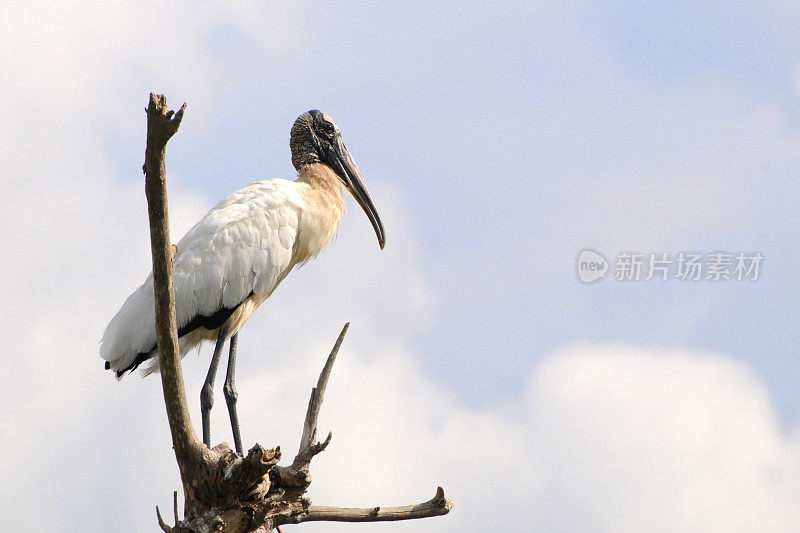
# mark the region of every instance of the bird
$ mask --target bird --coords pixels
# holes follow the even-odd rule
[[[205,341],[216,342],[207,376],[201,390],[203,443],[210,448],[210,415],[215,377],[225,343],[229,340],[229,355],[223,391],[229,413],[236,452],[243,454],[237,410],[238,395],[235,385],[235,370],[239,332],[251,316],[295,267],[307,263],[327,247],[337,231],[345,206],[344,191],[348,191],[363,210],[375,231],[381,251],[385,245],[384,227],[359,169],[344,142],[339,128],[330,116],[315,109],[299,115],[290,131],[291,162],[297,173],[295,181],[278,178],[255,182],[230,194],[214,207],[173,246],[173,280],[180,353],[182,357]],[[152,271],[143,284],[130,295],[107,325],[100,343],[99,354],[105,361],[105,369],[112,371],[118,380],[144,363],[149,364],[141,373],[145,376],[159,370],[159,355],[156,339],[153,278]]]

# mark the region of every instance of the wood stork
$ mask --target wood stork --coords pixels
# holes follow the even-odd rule
[[[226,379],[223,390],[231,421],[236,451],[243,453],[236,409],[235,368],[238,333],[257,307],[263,303],[295,266],[303,264],[315,257],[328,245],[338,227],[344,207],[342,188],[347,189],[365,212],[375,230],[381,250],[385,243],[384,228],[357,166],[342,139],[339,129],[330,117],[315,109],[299,116],[291,129],[290,144],[292,163],[298,173],[296,181],[277,179],[259,181],[233,192],[212,209],[178,242],[173,259],[173,270],[178,332],[181,358],[204,341],[216,341],[210,367],[201,392],[201,406],[204,443],[210,447],[210,411],[213,404],[213,385],[225,340],[231,339]],[[106,328],[100,346],[100,356],[106,361],[105,368],[113,371],[118,380],[147,360],[153,360],[142,375],[158,371],[159,365],[155,327],[153,273],[130,295]]]

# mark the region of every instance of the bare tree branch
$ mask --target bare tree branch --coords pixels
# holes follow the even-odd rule
[[[160,513],[159,507],[157,506],[156,505],[156,510],[158,523],[160,528],[166,533],[172,533],[173,529],[173,528],[165,523]],[[178,523],[177,519],[176,521],[176,525]]]
[[[176,524],[179,523],[178,501],[178,498],[177,491],[173,491],[173,504],[174,516],[174,520]]]
[[[276,466],[281,457],[280,448],[266,449],[256,443],[244,458],[233,452],[227,444],[222,443],[209,450],[197,437],[192,426],[187,405],[180,361],[172,273],[172,259],[176,251],[169,238],[165,161],[166,143],[179,129],[186,103],[176,112],[167,109],[165,96],[152,94],[147,109],[147,147],[143,166],[150,224],[157,336],[162,385],[175,453],[184,489],[185,499],[184,520],[178,520],[177,493],[174,494],[174,526],[167,525],[156,506],[158,524],[166,533],[235,532],[268,531],[283,524],[316,521],[339,521],[354,522],[414,519],[445,514],[453,507],[440,487],[432,500],[413,506],[358,509],[313,506],[304,495],[311,482],[310,463],[314,456],[323,451],[331,440],[331,434],[322,442],[316,442],[318,417],[332,367],[349,326],[345,324],[311,393],[298,452],[289,468]]]
[[[321,406],[331,371],[339,350],[349,327],[350,323],[348,322],[343,327],[319,376],[317,386],[312,389],[311,395],[304,424],[304,428],[298,452],[298,456],[311,446],[311,443],[316,439],[318,419]]]
[[[316,521],[359,522],[394,521],[432,517],[447,514],[453,507],[452,501],[446,498],[442,488],[438,487],[435,495],[431,500],[415,505],[396,507],[350,508],[345,508],[322,506],[310,506],[307,513],[298,517],[296,523]]]
[[[324,451],[332,437],[330,431],[323,442],[315,442],[317,433],[318,419],[324,395],[333,365],[350,324],[348,322],[343,327],[333,347],[319,376],[317,386],[312,389],[306,414],[302,436],[298,452],[292,464],[288,467],[278,467],[278,472],[284,485],[295,487],[306,486],[311,482],[310,471],[310,462],[314,456]]]
[[[172,277],[172,261],[173,253],[169,233],[165,157],[167,141],[178,131],[186,106],[185,102],[177,113],[167,108],[165,96],[151,93],[147,112],[147,140],[143,170],[145,174],[145,188],[148,204],[155,299],[156,331],[163,392],[175,452],[185,490],[190,493],[188,468],[196,462],[199,441],[192,427],[186,399],[180,359],[176,320],[174,291]]]

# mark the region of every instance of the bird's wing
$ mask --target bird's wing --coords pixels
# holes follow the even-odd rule
[[[294,182],[283,180],[268,180],[249,185],[231,194],[211,210],[178,242],[173,267],[177,325],[182,335],[204,323],[204,318],[233,309],[252,294],[270,294],[293,267],[293,250],[298,232],[299,215],[302,209],[302,200],[295,190]],[[119,371],[131,365],[139,354],[146,354],[156,346],[153,283],[151,274],[142,286],[129,297],[107,327],[100,348],[100,356],[110,362],[110,368]]]
[[[293,249],[297,235],[301,200],[293,191],[293,183],[282,180],[270,180],[251,185],[232,194],[212,210],[179,241],[173,267],[178,325],[179,329],[197,315],[210,316],[222,308],[234,308],[253,293],[270,294],[290,267]]]

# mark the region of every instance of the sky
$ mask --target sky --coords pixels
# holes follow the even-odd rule
[[[315,504],[350,506],[403,505],[428,500],[440,484],[456,506],[448,516],[406,523],[359,525],[361,531],[800,532],[800,329],[800,290],[796,281],[800,151],[800,6],[775,2],[691,5],[624,2],[406,3],[395,6],[374,2],[40,2],[6,0],[0,6],[0,170],[5,203],[0,211],[5,365],[0,366],[1,510],[11,531],[153,531],[156,505],[168,510],[179,483],[158,378],[113,380],[97,354],[104,326],[151,269],[142,167],[148,93],[164,93],[173,108],[187,101],[186,116],[166,155],[173,241],[229,192],[259,179],[295,177],[288,151],[289,128],[299,113],[317,108],[334,117],[366,180],[387,232],[386,250],[379,251],[370,223],[352,199],[335,241],[320,257],[288,277],[241,333],[237,378],[244,445],[280,446],[291,457],[299,441],[308,393],[342,324],[352,325],[330,379],[319,427],[334,434],[330,447],[313,461],[310,497]],[[615,280],[619,254],[719,253],[763,255],[758,280]],[[182,361],[192,418],[199,421],[199,393],[212,348],[208,345]],[[585,248],[599,252],[609,263],[606,279],[581,283],[576,260]],[[212,425],[212,441],[232,441],[220,391]],[[305,523],[285,530],[342,531],[353,526]],[[36,516],[20,512],[47,494]]]

